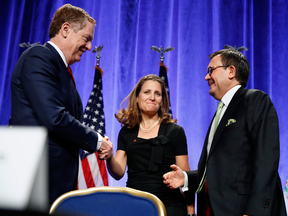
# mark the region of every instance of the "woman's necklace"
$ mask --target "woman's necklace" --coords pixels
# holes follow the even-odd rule
[[[160,120],[160,116],[158,119],[151,127],[147,129],[143,128],[142,124],[140,122],[140,129],[145,133],[147,133],[153,130],[159,122]]]
[[[159,122],[160,120],[160,116],[158,119],[150,128],[146,129],[143,127],[141,123],[140,122],[140,126],[141,130],[145,133],[148,133],[154,129]]]

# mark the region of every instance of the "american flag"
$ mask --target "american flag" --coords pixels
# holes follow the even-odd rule
[[[287,177],[285,188],[285,194],[287,202],[288,204],[288,174]]]
[[[287,216],[288,214],[288,176],[287,174],[286,184],[284,190],[285,200],[286,206]]]
[[[159,77],[164,81],[166,88],[166,90],[168,94],[169,105],[169,109],[168,112],[171,116],[172,118],[172,111],[170,99],[169,87],[167,75],[167,69],[163,62],[161,62],[160,65]]]
[[[108,186],[108,180],[106,166],[105,161],[99,160],[98,156],[98,152],[90,153],[84,150],[80,149],[79,151],[80,155],[79,161],[80,160],[77,189],[84,189],[97,186]],[[83,115],[83,124],[91,128],[100,134],[105,138],[105,127],[104,108],[103,104],[102,83],[102,69],[98,66],[96,66],[94,80],[94,84],[93,89],[91,93]]]

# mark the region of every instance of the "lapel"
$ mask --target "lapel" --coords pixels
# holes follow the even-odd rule
[[[200,164],[204,164],[203,169],[204,171],[204,167],[206,163],[207,155],[207,147],[208,143],[209,135],[211,128],[213,120],[216,114],[216,112],[215,112],[211,122],[210,121],[210,125],[206,134],[206,137],[204,142],[204,146],[202,150],[201,157],[199,161],[203,161],[205,162]],[[198,165],[199,167],[199,164]]]
[[[60,78],[60,86],[65,105],[65,106],[71,115],[72,114],[76,119],[80,119],[81,116],[83,111],[83,107],[79,106],[80,101],[82,106],[82,104],[82,102],[76,89],[76,92],[75,89],[73,81],[71,75],[70,75],[66,66],[63,61],[63,60],[57,51],[51,44],[47,43],[45,43],[44,47],[46,47],[53,53],[56,58],[58,65],[59,66],[57,66]],[[82,111],[81,108],[81,107],[82,107]]]
[[[240,87],[236,93],[235,93],[220,122],[215,132],[214,137],[212,142],[211,147],[207,160],[209,159],[209,158],[216,146],[220,137],[221,137],[222,133],[226,126],[226,124],[231,117],[238,105],[240,101],[244,99],[244,96],[247,90],[246,88]],[[209,129],[206,138],[205,144],[207,150],[208,136],[209,138],[210,127]],[[211,121],[210,128],[212,123]],[[213,119],[212,120],[213,122]]]
[[[62,71],[67,70],[67,68],[64,63],[61,57],[57,51],[51,44],[47,43],[45,43],[44,46],[48,48],[57,58],[56,58],[58,63],[60,66]]]

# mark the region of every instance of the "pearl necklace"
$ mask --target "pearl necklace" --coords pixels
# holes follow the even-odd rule
[[[145,133],[147,133],[153,130],[159,122],[160,120],[160,116],[158,119],[150,128],[146,129],[143,127],[141,123],[140,124],[140,129]]]

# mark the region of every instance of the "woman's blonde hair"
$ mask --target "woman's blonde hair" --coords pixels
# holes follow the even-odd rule
[[[144,83],[149,80],[153,81],[157,81],[160,85],[162,90],[162,107],[161,105],[158,111],[158,114],[160,118],[160,122],[167,123],[176,123],[177,121],[176,119],[172,119],[170,115],[171,114],[168,114],[169,105],[169,101],[168,94],[166,90],[165,84],[162,79],[158,76],[153,74],[151,74],[141,78],[134,88],[130,93],[122,102],[120,106],[120,111],[114,115],[121,124],[121,126],[125,125],[129,128],[133,128],[137,125],[139,125],[142,119],[138,105],[137,101],[136,101],[139,94]],[[121,109],[123,103],[128,100],[128,104],[126,109],[123,108]]]

